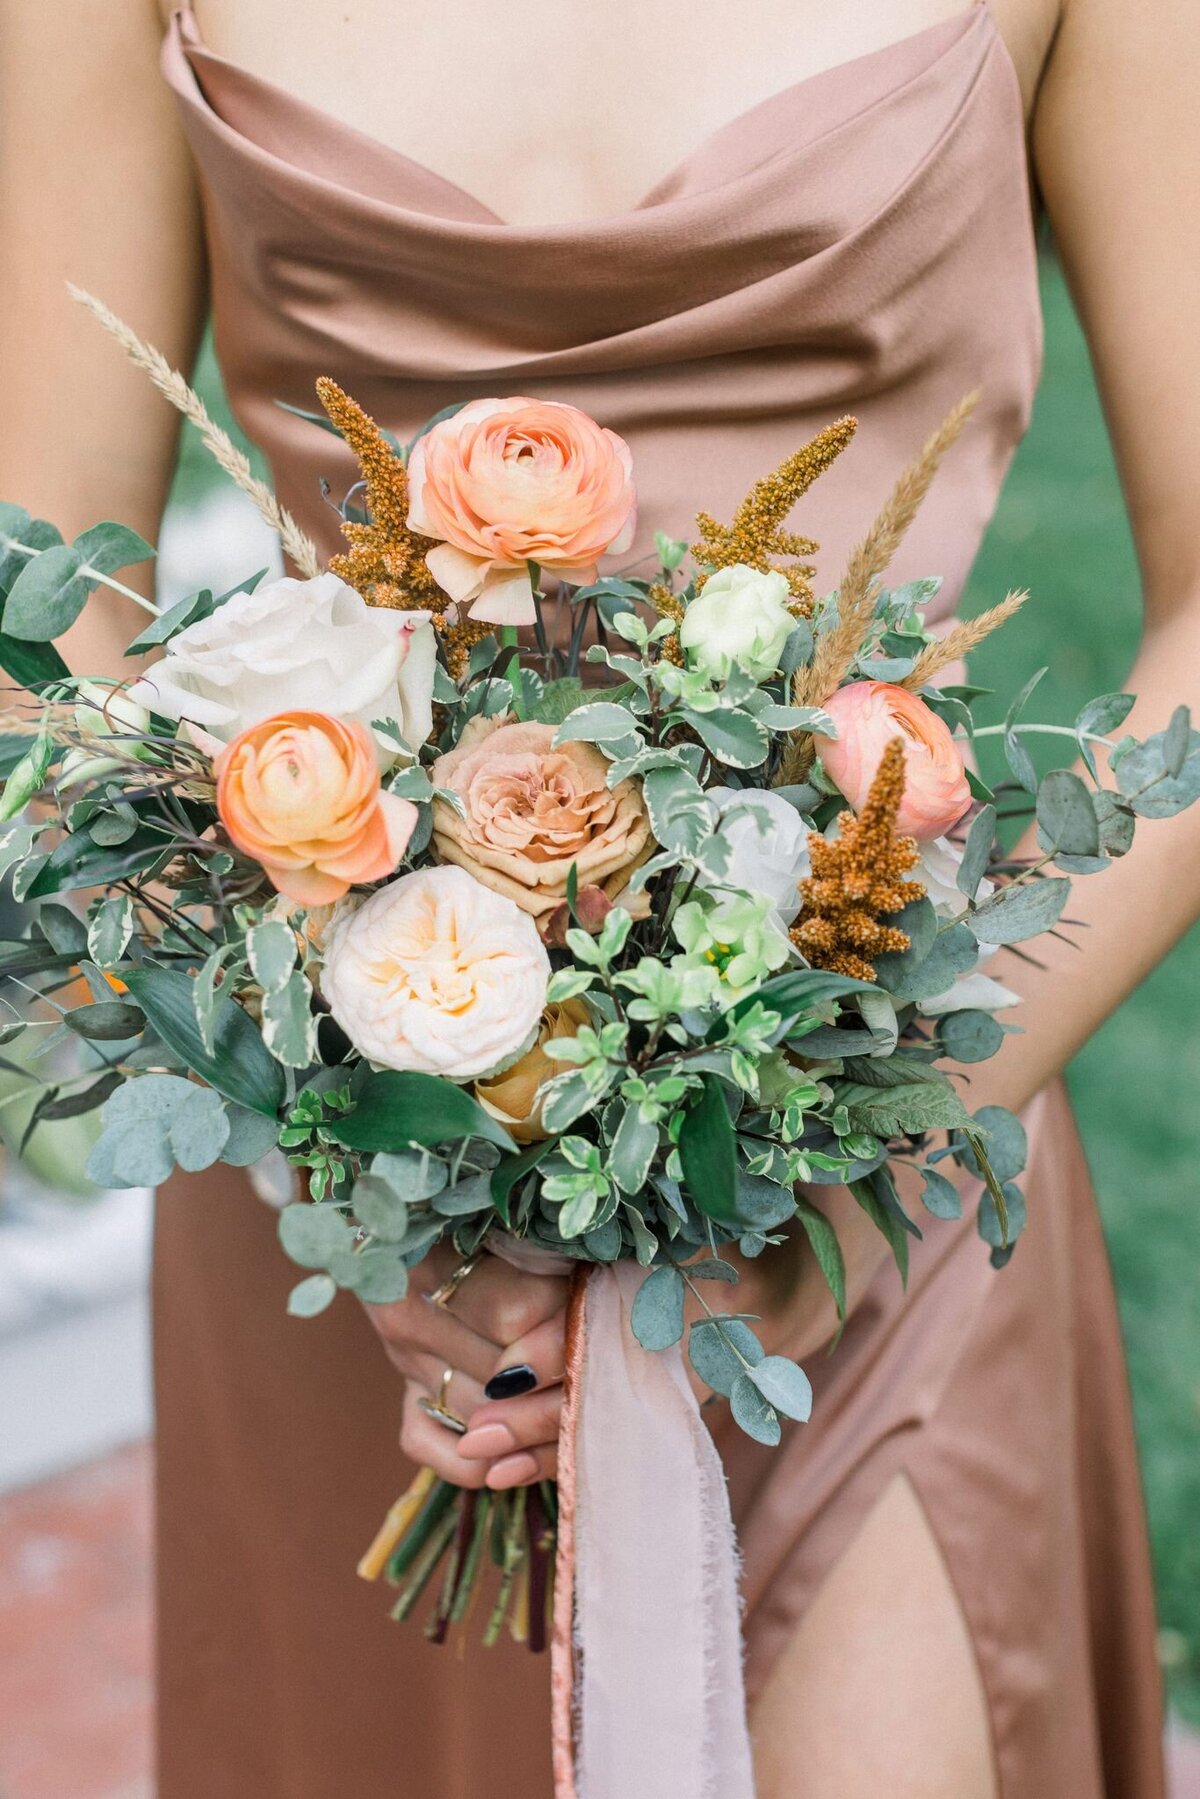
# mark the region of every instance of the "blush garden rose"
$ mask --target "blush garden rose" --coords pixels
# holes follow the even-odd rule
[[[629,548],[637,515],[631,456],[625,441],[570,404],[519,398],[477,400],[433,427],[413,448],[409,466],[411,528],[443,541],[426,555],[427,567],[452,599],[469,607],[473,618],[504,625],[532,624],[535,615],[528,563],[535,563],[567,582],[580,586],[596,580],[600,556]]]

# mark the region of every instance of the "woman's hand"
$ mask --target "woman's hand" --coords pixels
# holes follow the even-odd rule
[[[525,1273],[486,1253],[445,1305],[434,1305],[429,1298],[461,1263],[453,1248],[440,1245],[417,1267],[407,1299],[389,1305],[365,1307],[389,1357],[406,1381],[400,1446],[411,1459],[464,1488],[505,1488],[554,1477],[565,1338],[566,1278]],[[437,1400],[471,1427],[460,1437],[421,1408],[419,1400]],[[441,1383],[447,1370],[452,1372],[443,1392]]]

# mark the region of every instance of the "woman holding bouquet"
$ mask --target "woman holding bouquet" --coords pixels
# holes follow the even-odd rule
[[[910,537],[894,578],[940,568],[952,611],[1033,400],[1040,346],[1031,195],[1050,215],[1090,334],[1143,560],[1147,624],[1133,683],[1143,731],[1161,726],[1200,662],[1200,569],[1195,526],[1200,388],[1186,305],[1199,277],[1191,90],[1200,24],[1182,0],[1142,13],[1116,0],[904,0],[848,9],[705,5],[400,9],[376,0],[199,0],[176,11],[149,0],[0,0],[0,229],[11,250],[0,336],[5,413],[0,490],[69,527],[118,516],[154,535],[173,452],[170,417],[63,296],[67,277],[93,289],[185,366],[209,302],[234,408],[269,457],[281,497],[328,553],[338,536],[318,483],[353,478],[345,452],[275,403],[310,406],[313,377],[328,371],[402,438],[441,407],[494,392],[572,401],[630,442],[643,517],[689,535],[688,495],[706,493],[715,513],[837,412],[860,415],[860,452],[826,477],[821,574],[833,582],[870,499],[962,393],[981,386],[982,405]],[[989,1269],[969,1223],[927,1233],[903,1295],[875,1230],[837,1189],[820,1189],[851,1265],[851,1319],[833,1355],[833,1311],[805,1254],[744,1275],[767,1337],[815,1370],[815,1416],[773,1452],[740,1439],[714,1405],[744,1554],[751,1715],[760,1798],[1151,1799],[1162,1791],[1159,1705],[1143,1521],[1115,1312],[1083,1160],[1057,1076],[1070,1056],[1193,919],[1200,821],[1190,815],[1152,834],[1109,879],[1078,892],[1083,950],[1038,946],[1043,967],[1012,969],[1024,1029],[973,1082],[971,1099],[1024,1107],[1032,1140],[1028,1238],[1003,1274]],[[535,1799],[549,1792],[544,1668],[513,1650],[454,1658],[394,1630],[344,1574],[399,1481],[388,1419],[403,1409],[403,1451],[464,1486],[508,1488],[554,1473],[565,1286],[488,1258],[466,1273],[440,1251],[419,1270],[420,1294],[367,1316],[345,1303],[303,1330],[284,1317],[285,1268],[270,1215],[228,1170],[173,1185],[160,1206],[157,1276],[162,1799],[424,1796]],[[79,665],[118,667],[127,622],[113,610],[108,639],[79,650]],[[464,1438],[444,1430],[438,1408],[468,1419]],[[644,526],[627,563],[651,567]]]

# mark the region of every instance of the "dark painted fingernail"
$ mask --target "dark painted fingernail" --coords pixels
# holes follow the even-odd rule
[[[537,1374],[530,1365],[520,1364],[500,1371],[486,1383],[484,1390],[487,1400],[498,1401],[516,1397],[532,1391],[538,1384]]]

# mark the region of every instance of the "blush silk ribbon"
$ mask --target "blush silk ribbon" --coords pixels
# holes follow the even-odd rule
[[[551,1677],[554,1799],[754,1799],[754,1785],[743,1680],[737,1550],[724,1471],[688,1380],[679,1345],[665,1352],[643,1350],[631,1330],[630,1311],[646,1271],[630,1263],[581,1267],[497,1234],[488,1246],[518,1266],[539,1272],[574,1273],[567,1334],[566,1392],[559,1450],[559,1523]]]

